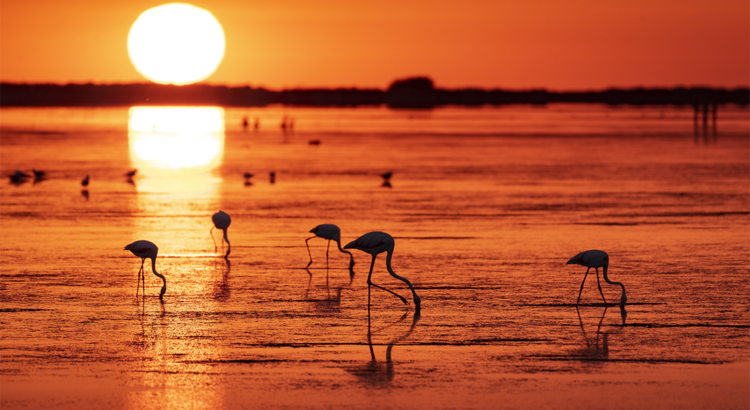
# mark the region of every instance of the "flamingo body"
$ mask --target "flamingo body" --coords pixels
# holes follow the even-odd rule
[[[227,259],[231,251],[231,245],[228,239],[227,231],[229,226],[231,223],[231,217],[226,213],[221,210],[212,215],[212,220],[214,224],[215,228],[219,229],[223,231],[223,239],[227,242],[228,246],[227,251],[224,258]]]
[[[343,249],[357,249],[372,255],[372,261],[370,271],[368,278],[368,284],[389,292],[400,298],[407,305],[406,299],[399,295],[387,289],[372,283],[371,278],[375,260],[378,254],[385,252],[387,253],[386,260],[386,265],[387,269],[392,276],[406,283],[412,292],[415,305],[416,312],[419,313],[421,309],[421,299],[416,293],[412,284],[407,279],[396,274],[391,267],[391,261],[393,252],[395,245],[395,241],[392,236],[384,232],[370,232],[347,244]]]
[[[141,269],[139,272],[139,281],[140,279],[144,261],[148,258],[152,260],[152,270],[155,275],[163,280],[163,286],[160,293],[160,298],[162,298],[166,291],[166,281],[165,277],[156,271],[155,262],[158,252],[158,247],[152,242],[145,240],[138,240],[124,247],[124,250],[129,250],[136,256],[142,258],[142,264]],[[144,293],[145,291],[145,281],[144,283]]]
[[[598,268],[602,267],[604,280],[608,283],[621,286],[622,292],[620,306],[624,306],[627,300],[624,284],[612,281],[608,277],[607,273],[608,269],[609,257],[606,252],[599,250],[589,250],[580,253],[571,258],[566,264],[577,264],[588,267],[585,275],[579,293],[577,304],[580,302],[581,295],[586,278],[590,268],[595,268],[598,282],[599,284]],[[606,302],[600,284],[598,285],[600,293],[606,305]]]

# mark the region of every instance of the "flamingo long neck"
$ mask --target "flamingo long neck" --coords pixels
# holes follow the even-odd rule
[[[613,285],[619,285],[622,289],[621,301],[621,305],[624,305],[625,301],[627,300],[626,295],[625,288],[623,284],[619,282],[611,281],[608,277],[607,271],[608,271],[607,266],[603,266],[603,277],[605,281],[606,282]]]
[[[338,246],[338,248],[340,252],[348,254],[350,257],[350,264],[354,263],[353,262],[353,257],[352,253],[348,251],[343,249],[341,246],[340,239],[336,239],[336,242]]]
[[[226,241],[228,245],[227,252],[225,256],[225,258],[227,258],[231,251],[231,245],[228,239],[227,233],[227,229],[223,229],[223,237],[225,241]]]
[[[162,296],[166,291],[166,280],[164,276],[156,271],[155,260],[156,259],[155,257],[150,259],[152,259],[152,271],[156,276],[160,277],[163,281],[163,286],[161,294]]]
[[[387,250],[386,265],[387,269],[391,275],[395,277],[400,280],[404,281],[409,287],[412,292],[416,310],[418,313],[421,309],[421,299],[416,293],[413,286],[410,281],[405,278],[398,275],[394,272],[391,266],[392,255],[393,253],[393,248]]]

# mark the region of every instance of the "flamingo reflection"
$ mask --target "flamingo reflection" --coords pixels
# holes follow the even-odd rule
[[[386,360],[385,364],[377,361],[373,347],[370,315],[368,310],[368,328],[367,339],[371,360],[365,364],[351,367],[345,368],[346,371],[355,376],[362,382],[375,387],[381,387],[386,386],[395,379],[395,373],[394,364],[392,357],[393,347],[407,338],[412,334],[420,318],[419,314],[415,313],[410,327],[406,333],[391,340],[386,349]],[[376,333],[404,321],[409,313],[405,313],[398,321],[379,330]]]
[[[221,282],[218,283],[213,293],[215,300],[220,301],[226,301],[230,298],[231,291],[228,280],[231,269],[231,261],[227,259],[226,262],[226,269],[223,273]]]
[[[589,337],[586,332],[579,309],[576,305],[576,310],[579,321],[579,325],[583,335],[586,346],[573,350],[569,356],[586,360],[599,361],[604,361],[609,360],[609,343],[608,336],[613,332],[609,330],[601,331],[604,318],[606,314],[608,307],[605,306],[598,324],[595,336]],[[627,315],[624,307],[620,307],[623,326]],[[621,329],[616,331],[621,332]]]

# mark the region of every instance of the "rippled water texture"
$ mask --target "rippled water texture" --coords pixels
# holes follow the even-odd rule
[[[142,124],[132,109],[1,109],[0,166],[3,177],[0,206],[2,266],[0,288],[0,404],[2,408],[183,408],[204,409],[257,407],[522,408],[750,408],[750,274],[750,142],[747,110],[720,108],[718,126],[694,127],[690,109],[612,109],[598,105],[402,111],[383,109],[219,109],[175,118],[147,117]],[[394,237],[393,271],[411,280],[422,300],[422,315],[416,315],[409,290],[386,272],[384,253],[375,260],[372,282],[404,295],[410,305],[375,287],[368,310],[369,255],[355,249],[353,274],[347,269],[349,258],[332,243],[326,263],[326,239],[310,239],[311,267],[305,241],[321,222],[340,226],[343,245],[370,231],[385,231]],[[625,284],[629,304],[619,309],[620,288],[600,281],[609,306],[603,304],[592,269],[587,278],[578,309],[575,304],[586,267],[564,263],[574,255],[592,248],[610,253],[609,278]],[[161,282],[145,264],[145,290],[136,291],[140,259],[122,247],[141,238],[159,245],[156,267],[169,283],[162,302],[158,297]],[[231,215],[229,259],[219,231],[212,229],[211,215],[220,209]],[[8,182],[15,169],[30,173],[32,168],[47,171],[44,179]],[[139,171],[130,181],[124,174],[135,167]],[[389,188],[380,175],[392,171]]]

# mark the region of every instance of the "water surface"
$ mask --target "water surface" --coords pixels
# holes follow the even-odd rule
[[[225,121],[218,130],[193,127],[175,133],[157,126],[134,129],[129,108],[83,109],[1,109],[0,171],[4,177],[17,170],[45,169],[44,180],[3,185],[0,195],[2,269],[0,322],[2,407],[151,408],[332,407],[512,407],[716,407],[749,407],[750,149],[748,110],[724,108],[715,127],[694,126],[689,109],[642,109],[555,105],[542,108],[526,107],[430,110],[261,108],[219,110]],[[396,239],[392,269],[413,282],[422,300],[421,315],[384,291],[373,289],[369,310],[367,279],[371,256],[356,250],[353,280],[347,258],[332,245],[326,267],[326,240],[311,239],[312,267],[305,244],[310,228],[332,222],[342,229],[342,245],[369,231],[386,231]],[[620,287],[601,283],[609,306],[603,305],[593,270],[587,277],[579,307],[574,306],[586,268],[564,262],[584,249],[604,249],[610,256],[609,277],[626,285],[628,305],[619,309]],[[143,238],[159,245],[157,269],[167,277],[168,289],[162,303],[157,296],[162,282],[146,268],[146,292],[135,297],[139,259],[122,247]],[[220,209],[232,215],[230,260],[225,262],[219,233],[210,236],[212,214]],[[376,259],[372,281],[412,300],[407,287],[387,274],[383,254]],[[152,142],[161,137],[179,139],[180,144],[139,154],[138,141]],[[259,130],[241,128],[242,117],[261,120]],[[384,172],[393,172],[389,188],[382,185]],[[123,175],[134,167],[140,170],[131,181]],[[92,182],[85,189],[79,182],[87,174]]]

